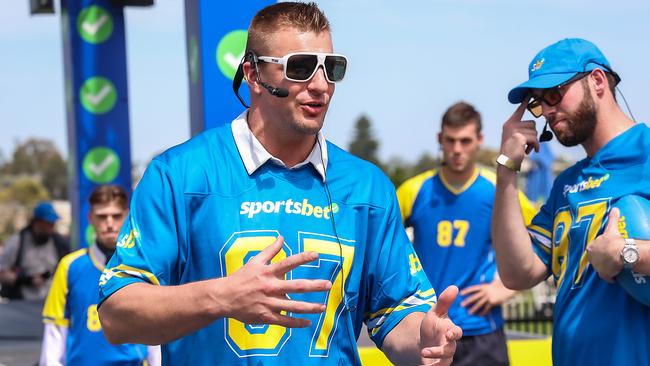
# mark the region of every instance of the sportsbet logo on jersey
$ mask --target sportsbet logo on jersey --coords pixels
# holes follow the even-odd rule
[[[572,185],[565,185],[564,187],[563,194],[566,198],[567,194],[581,192],[586,190],[595,189],[601,186],[601,184],[609,179],[609,174],[605,174],[605,175],[599,178],[595,179],[590,176],[587,180],[584,180],[576,184]]]
[[[132,230],[127,234],[123,235],[122,237],[118,239],[116,246],[122,248],[129,249],[134,247],[136,240],[136,239],[139,235],[137,231],[136,230]]]
[[[319,206],[310,204],[307,198],[300,201],[296,201],[289,199],[283,201],[266,201],[262,202],[256,201],[250,202],[252,201],[242,202],[240,209],[240,215],[246,215],[248,218],[252,218],[256,215],[261,213],[270,214],[277,214],[281,212],[288,214],[295,214],[305,216],[312,216],[316,218],[330,220],[330,213],[335,214],[340,210],[338,206],[335,202],[331,206]]]

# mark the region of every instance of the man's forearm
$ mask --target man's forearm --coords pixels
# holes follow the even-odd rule
[[[214,294],[220,287],[218,283],[221,279],[190,283],[179,286],[158,286],[141,283],[137,283],[126,286],[110,296],[99,308],[100,321],[107,339],[113,344],[122,343],[136,343],[154,345],[167,343],[207,326],[216,319],[225,315],[225,306],[221,306],[219,301]]]
[[[531,244],[531,240],[527,231],[521,211],[516,184],[516,173],[502,166],[497,167],[497,179],[495,197],[492,218],[492,225],[493,245],[496,255],[499,274],[504,285],[511,289],[526,289],[534,286],[546,277],[546,268],[534,253]]]
[[[385,338],[382,346],[382,350],[392,363],[396,365],[416,365],[420,363],[420,354],[421,350],[420,339],[420,327],[425,314],[421,312],[415,312],[408,315],[399,323],[393,328]]]

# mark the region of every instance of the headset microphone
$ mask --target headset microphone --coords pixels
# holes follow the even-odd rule
[[[548,128],[548,121],[547,121],[539,138],[539,141],[542,142],[547,142],[553,139],[553,134]]]
[[[269,93],[277,97],[282,98],[286,97],[290,94],[289,93],[288,89],[278,87],[274,87],[265,82],[261,81],[260,80],[260,85],[261,85],[269,91]]]

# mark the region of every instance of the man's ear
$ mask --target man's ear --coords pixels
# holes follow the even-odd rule
[[[252,62],[247,60],[242,65],[243,69],[244,79],[248,86],[249,90],[255,93],[261,92],[260,86],[258,80],[257,71]]]
[[[601,69],[596,69],[591,73],[590,78],[594,87],[595,92],[596,96],[601,97],[607,91],[609,87],[607,78],[605,72]]]

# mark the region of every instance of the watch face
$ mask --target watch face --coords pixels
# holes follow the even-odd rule
[[[624,260],[628,263],[636,263],[636,260],[637,262],[639,256],[638,251],[632,248],[626,248],[623,253]]]

